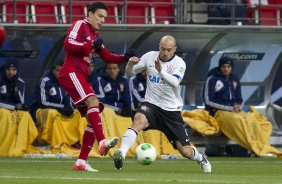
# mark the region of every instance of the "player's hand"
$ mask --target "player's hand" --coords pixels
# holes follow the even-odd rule
[[[131,64],[135,65],[136,63],[137,65],[140,60],[140,58],[134,56],[130,58],[128,62]]]
[[[92,48],[95,49],[95,52],[99,52],[102,48],[103,44],[103,39],[101,37],[97,37],[94,41],[93,39],[92,46]]]
[[[159,72],[161,72],[162,69],[159,57],[158,57],[156,61],[155,59],[155,69]]]
[[[233,109],[234,112],[240,112],[241,110],[240,105],[238,104],[234,104]]]

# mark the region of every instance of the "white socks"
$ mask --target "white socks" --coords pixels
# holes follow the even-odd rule
[[[122,138],[121,146],[120,149],[122,153],[124,158],[125,158],[126,155],[129,149],[131,148],[135,141],[137,136],[137,131],[132,128],[128,128],[128,129],[124,134]]]
[[[203,158],[202,154],[199,153],[197,149],[197,148],[191,146],[190,149],[191,147],[194,153],[194,156],[190,159],[198,162],[200,162],[204,159]]]

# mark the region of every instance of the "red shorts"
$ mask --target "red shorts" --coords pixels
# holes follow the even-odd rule
[[[64,74],[59,76],[58,79],[59,84],[72,99],[73,100],[75,105],[77,105],[84,102],[87,98],[91,96],[95,96],[95,93],[91,86],[91,85],[85,77],[85,76],[77,72],[72,72],[68,73],[64,73]]]

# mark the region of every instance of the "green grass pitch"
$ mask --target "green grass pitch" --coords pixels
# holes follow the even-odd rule
[[[89,162],[94,168],[100,171],[96,173],[92,173],[83,171],[73,171],[72,166],[75,159],[42,159],[20,158],[6,158],[0,157],[0,184],[13,184],[17,183],[38,184],[80,184],[84,183],[95,184],[134,184],[155,184],[172,183],[176,184],[181,183],[202,183],[200,184],[210,183],[214,184],[221,183],[232,183],[247,184],[251,183],[272,184],[277,184],[282,183],[282,159],[266,158],[209,158],[212,165],[212,173],[207,174],[200,171],[199,165],[192,161],[183,159],[175,160],[156,160],[152,165],[141,165],[134,159],[127,159],[122,170],[116,170],[112,160],[107,158],[99,159],[90,157]]]

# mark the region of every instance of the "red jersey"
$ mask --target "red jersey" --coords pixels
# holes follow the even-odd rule
[[[64,48],[66,55],[63,66],[60,71],[59,75],[63,75],[72,72],[77,72],[83,74],[88,79],[88,70],[89,64],[92,60],[92,56],[95,51],[92,47],[92,43],[98,36],[98,32],[94,31],[90,23],[87,19],[79,20],[73,23],[68,32],[64,42]],[[109,52],[107,48],[103,48],[98,53],[104,62],[109,63],[120,63],[125,62],[124,55],[116,55]]]

